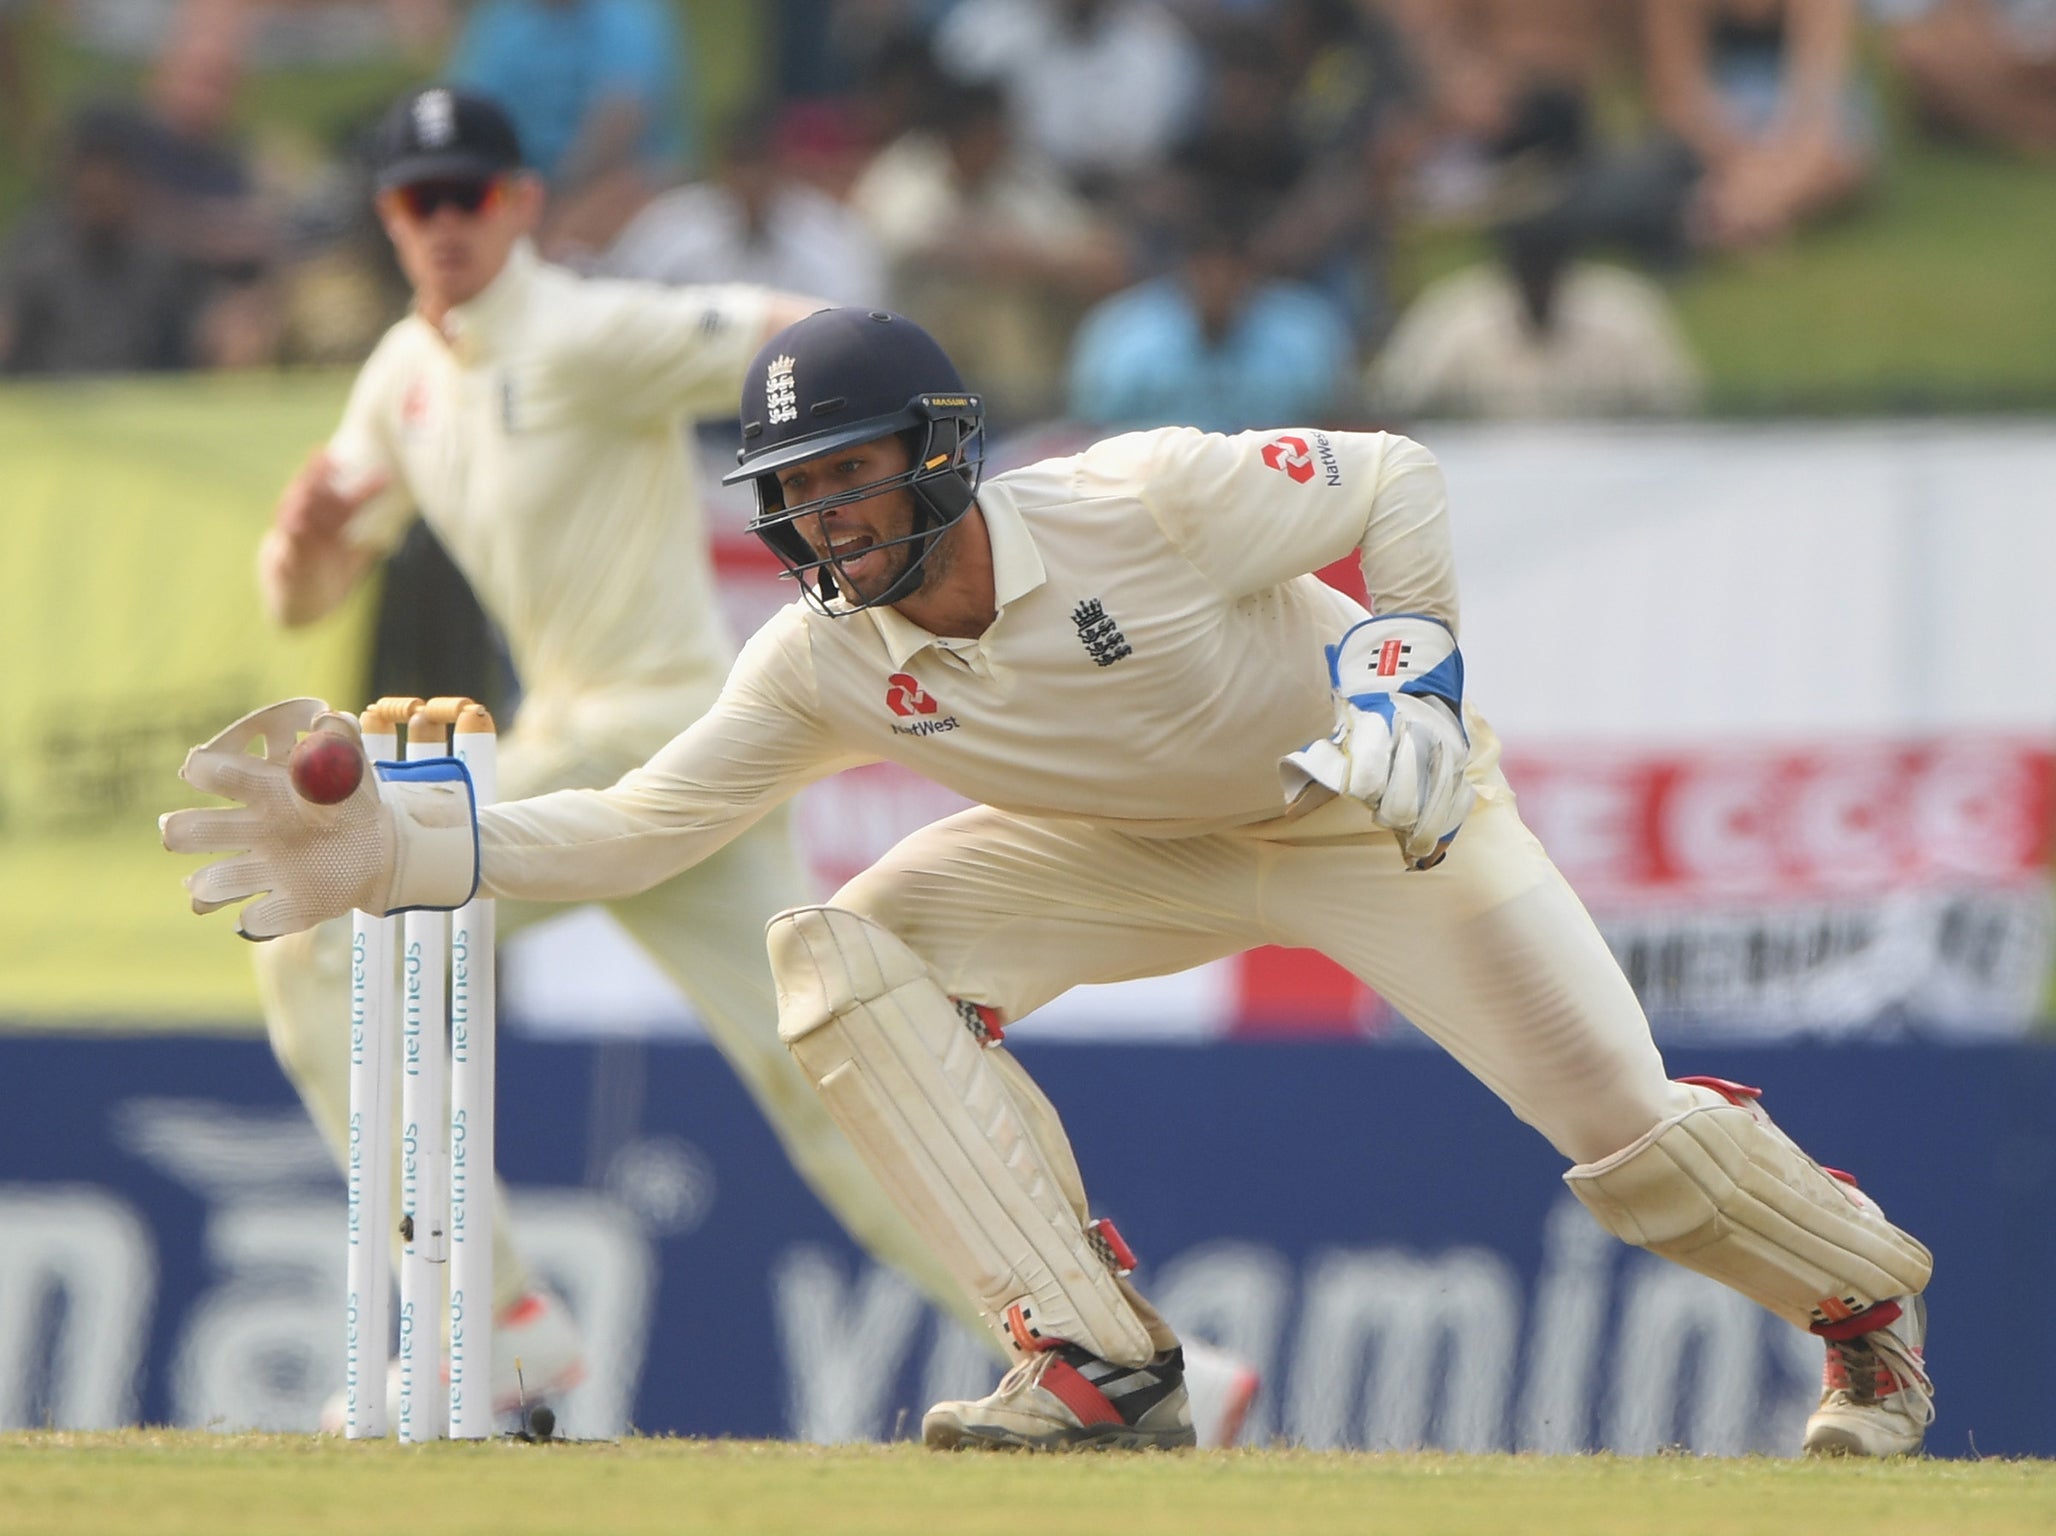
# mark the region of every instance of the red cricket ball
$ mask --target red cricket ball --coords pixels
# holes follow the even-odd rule
[[[295,744],[287,760],[289,777],[295,792],[302,798],[317,805],[333,805],[349,797],[361,784],[364,768],[364,758],[359,748],[345,737],[329,731],[316,731]]]

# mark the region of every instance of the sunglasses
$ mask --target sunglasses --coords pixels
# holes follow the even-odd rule
[[[489,212],[498,206],[504,184],[500,177],[484,179],[439,179],[408,183],[392,189],[392,195],[399,206],[414,220],[427,220],[446,204],[467,215]]]

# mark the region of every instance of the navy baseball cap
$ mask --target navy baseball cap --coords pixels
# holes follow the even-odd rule
[[[484,96],[439,84],[412,92],[394,104],[379,127],[375,162],[376,186],[382,190],[435,179],[487,179],[521,168],[522,158],[518,137],[510,120],[498,105]]]

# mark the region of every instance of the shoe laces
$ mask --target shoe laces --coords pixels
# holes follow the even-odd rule
[[[1141,1367],[1116,1368],[1078,1346],[1059,1341],[1046,1348],[1023,1356],[1000,1380],[995,1395],[1007,1396],[1040,1386],[1042,1377],[1060,1361],[1074,1368],[1096,1391],[1108,1392],[1108,1374],[1145,1377],[1153,1384],[1179,1385],[1183,1380],[1183,1355],[1177,1350],[1161,1353]],[[1132,1399],[1119,1411],[1138,1411]],[[1125,1397],[1125,1393],[1117,1391],[1116,1396]]]
[[[1041,1377],[1058,1357],[1056,1350],[1041,1350],[1022,1357],[1000,1380],[997,1391],[999,1395],[1011,1394],[1039,1384]]]
[[[1933,1387],[1918,1353],[1887,1326],[1852,1339],[1828,1341],[1827,1396],[1854,1407],[1883,1407],[1882,1386],[1899,1401],[1893,1406],[1927,1427],[1934,1419]]]

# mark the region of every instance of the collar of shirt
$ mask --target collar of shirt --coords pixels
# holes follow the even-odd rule
[[[1008,604],[1045,583],[1047,575],[1039,550],[1007,487],[997,482],[981,487],[976,502],[984,517],[991,547],[996,613],[994,627],[1002,620]],[[992,632],[976,640],[942,640],[888,606],[865,610],[877,626],[895,667],[902,667],[924,647],[939,646],[960,655],[980,648]]]
[[[467,366],[486,360],[525,307],[524,300],[540,262],[531,242],[526,237],[514,243],[500,272],[473,298],[449,309],[442,329],[454,355]]]

